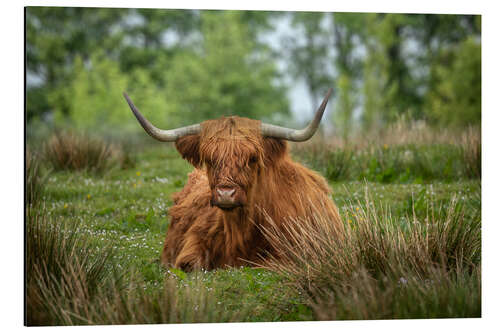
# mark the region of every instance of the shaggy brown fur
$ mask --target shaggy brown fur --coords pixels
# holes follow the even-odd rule
[[[286,141],[278,139],[262,137],[260,133],[260,121],[237,117],[224,117],[217,120],[203,121],[200,135],[186,136],[176,141],[176,147],[183,157],[194,165],[195,169],[189,176],[187,185],[179,192],[174,195],[174,205],[170,210],[171,222],[166,238],[162,254],[162,264],[188,270],[200,268],[213,269],[221,267],[246,265],[250,262],[259,262],[269,254],[277,255],[277,250],[270,245],[262,233],[262,228],[267,228],[271,222],[279,228],[286,224],[295,223],[306,223],[313,224],[314,215],[321,214],[337,226],[342,225],[337,208],[329,197],[330,190],[325,180],[318,174],[292,161],[288,154]],[[240,188],[242,206],[226,211],[211,205],[215,187],[224,184]]]

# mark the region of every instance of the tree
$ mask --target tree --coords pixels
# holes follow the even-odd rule
[[[284,41],[283,48],[289,58],[291,73],[294,78],[299,79],[304,79],[306,84],[312,105],[311,110],[314,110],[317,106],[317,101],[322,98],[327,89],[331,87],[333,83],[329,51],[330,47],[327,33],[322,25],[324,17],[324,13],[306,12],[296,12],[292,14],[292,25],[295,29],[293,35],[288,37]]]
[[[49,95],[49,100],[55,96],[64,96],[69,102],[67,115],[63,113],[61,109],[55,108],[54,121],[57,126],[65,125],[79,130],[97,132],[108,134],[124,131],[136,131],[140,130],[123,97],[122,92],[126,91],[131,95],[146,117],[159,126],[168,126],[172,124],[168,117],[166,100],[152,81],[147,71],[138,69],[128,75],[120,71],[119,64],[109,59],[104,54],[96,53],[90,56],[89,62],[84,62],[82,58],[76,57],[73,67],[74,79],[67,87],[55,91],[53,95]]]
[[[138,69],[146,70],[150,72],[151,78],[160,86],[165,86],[165,79],[160,73],[170,66],[171,60],[175,53],[191,46],[188,42],[191,36],[197,31],[199,31],[199,13],[195,11],[191,10],[151,9],[135,9],[131,11],[130,16],[132,23],[128,23],[125,27],[123,33],[126,35],[129,42],[123,44],[119,59],[122,72],[128,73]]]
[[[99,109],[115,119],[115,105],[122,104],[121,90],[126,88],[144,112],[150,107],[156,110],[150,116],[162,126],[168,127],[227,114],[237,114],[255,118],[282,120],[289,114],[282,78],[275,65],[277,59],[287,59],[292,78],[306,83],[313,110],[329,86],[335,88],[330,104],[335,110],[335,120],[345,133],[354,128],[353,121],[360,117],[364,129],[385,125],[405,114],[414,119],[428,119],[435,123],[454,124],[458,126],[479,122],[481,103],[480,99],[481,25],[480,17],[471,15],[440,15],[337,13],[332,14],[304,12],[288,13],[250,11],[201,11],[183,10],[28,7],[26,11],[27,109],[28,122],[43,115],[55,113],[59,122],[66,116],[71,123]],[[290,21],[293,31],[283,40],[282,47],[273,49],[263,36],[271,30],[276,18]],[[85,126],[93,122],[104,124],[96,113]],[[109,94],[110,104],[106,100],[106,89],[110,89]]]
[[[425,51],[419,63],[422,67],[428,68],[429,75],[425,78],[426,93],[424,97],[424,114],[432,123],[449,126],[465,126],[479,123],[481,118],[481,17],[470,15],[421,15],[419,23],[418,36],[422,41]]]
[[[362,66],[362,79],[363,111],[361,115],[361,124],[364,131],[375,128],[382,127],[383,121],[383,117],[384,101],[383,94],[386,78],[383,71],[384,55],[377,38],[373,33],[376,29],[378,17],[376,13],[372,13],[363,15],[363,21],[364,31],[362,35],[362,43],[365,48],[366,54]]]
[[[404,49],[408,42],[407,29],[410,23],[411,16],[400,14],[381,14],[377,23],[377,38],[384,56],[380,58],[385,84],[383,92],[384,96],[383,106],[383,119],[388,122],[394,121],[402,114],[410,112],[416,112],[420,105],[420,101],[418,97],[414,77],[411,72],[410,67],[410,56],[404,53]]]
[[[107,9],[60,7],[27,7],[26,12],[26,48],[28,84],[27,89],[27,119],[53,111],[55,102],[59,110],[65,114],[69,112],[69,101],[62,96],[55,96],[54,92],[70,84],[74,59],[78,56],[84,61],[88,60],[91,54],[98,49],[111,55],[121,41],[121,36],[112,32],[119,25],[123,17],[128,11],[124,9]],[[47,99],[48,95],[52,95],[51,102]]]
[[[434,69],[437,83],[435,88],[430,92],[427,115],[433,121],[442,125],[449,126],[464,126],[472,124],[480,124],[481,118],[481,45],[477,39],[470,37],[452,49],[443,51],[442,57],[447,59],[451,66],[436,65]]]
[[[365,25],[365,14],[351,13],[333,13],[332,17],[333,45],[336,51],[334,59],[336,87],[338,91],[338,98],[334,103],[335,110],[334,115],[334,121],[345,139],[351,131],[355,108],[359,105],[359,87],[361,79],[363,59],[360,55],[359,49],[365,33],[364,29]]]
[[[269,54],[254,51],[255,42],[252,38],[247,25],[238,20],[239,13],[228,11],[206,11],[201,14],[201,30],[203,39],[198,50],[181,52],[173,58],[171,68],[164,74],[167,79],[166,96],[169,103],[169,113],[178,116],[178,124],[185,124],[189,122],[200,122],[204,120],[224,115],[238,115],[256,119],[269,119],[276,114],[288,114],[288,107],[284,87],[276,83],[279,75]]]

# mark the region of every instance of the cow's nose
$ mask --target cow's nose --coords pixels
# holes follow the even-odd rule
[[[237,188],[229,186],[217,186],[214,197],[211,201],[212,205],[216,206],[224,210],[231,210],[237,207],[242,205],[240,201],[239,202],[241,193],[239,193]]]
[[[235,189],[232,189],[224,188],[222,189],[217,189],[217,192],[221,199],[230,199],[233,195],[235,193]]]

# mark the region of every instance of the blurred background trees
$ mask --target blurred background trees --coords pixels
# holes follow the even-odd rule
[[[141,111],[158,126],[166,128],[233,114],[289,125],[300,121],[294,105],[298,99],[304,108],[312,112],[328,88],[334,87],[334,95],[330,103],[332,124],[344,138],[354,131],[381,129],[401,118],[426,121],[436,126],[459,127],[481,124],[481,21],[479,16],[461,15],[346,13],[168,10],[160,9],[133,9],[29,7],[26,11],[27,120],[29,128],[70,126],[82,130],[139,130],[122,96],[122,91],[127,91]]]

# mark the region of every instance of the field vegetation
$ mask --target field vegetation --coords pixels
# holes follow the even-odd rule
[[[270,261],[261,268],[240,267],[189,273],[160,266],[159,258],[168,224],[168,208],[172,205],[171,194],[182,188],[192,167],[180,157],[172,145],[150,142],[118,145],[82,135],[59,134],[58,140],[49,137],[41,146],[42,155],[27,155],[27,192],[29,199],[26,210],[27,320],[28,325],[53,325],[254,321],[279,321],[353,319],[481,317],[481,206],[480,161],[472,159],[479,147],[470,146],[469,142],[479,143],[477,130],[471,129],[463,133],[441,138],[439,144],[399,137],[379,137],[376,145],[369,146],[360,138],[347,145],[331,140],[291,146],[293,157],[321,172],[329,181],[344,222],[346,239],[333,239],[329,223],[318,216],[318,228],[297,231],[299,245],[290,243],[275,230],[262,230],[283,251],[285,261]],[[77,152],[76,161],[87,161],[85,167],[74,169],[71,157],[66,164],[54,158],[67,150]],[[109,156],[124,156],[123,146],[129,146],[128,158],[135,163],[122,163],[123,159]],[[405,157],[408,151],[415,155],[411,160]],[[477,166],[478,170],[470,172],[468,165]],[[113,154],[102,154],[107,146]]]

